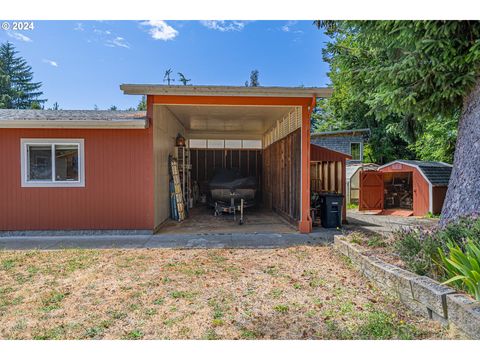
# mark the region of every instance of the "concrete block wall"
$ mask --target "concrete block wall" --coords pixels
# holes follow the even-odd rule
[[[363,275],[373,282],[381,289],[395,296],[405,305],[413,311],[428,318],[439,322],[445,325],[452,324],[473,339],[480,339],[480,303],[467,295],[457,293],[454,289],[424,276],[420,276],[385,262],[375,257],[372,253],[358,245],[348,242],[344,236],[334,236],[334,248],[339,252],[350,259],[355,267],[361,271]]]

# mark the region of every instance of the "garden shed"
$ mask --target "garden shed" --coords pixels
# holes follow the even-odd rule
[[[397,160],[379,167],[376,171],[360,171],[360,191],[359,210],[381,210],[383,214],[397,213],[404,215],[424,216],[430,213],[440,215],[447,190],[452,168],[450,164],[439,162],[408,160]]]
[[[378,169],[379,165],[372,163],[355,163],[351,164],[347,164],[346,171],[346,200],[347,204],[358,204],[359,200],[359,194],[360,190],[359,183],[359,175],[362,170],[374,170]]]

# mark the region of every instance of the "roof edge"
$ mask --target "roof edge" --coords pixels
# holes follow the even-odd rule
[[[72,120],[18,120],[4,120],[0,121],[0,128],[49,128],[60,129],[64,128],[85,129],[144,129],[148,128],[148,119],[134,120],[82,120],[78,121]]]
[[[257,87],[233,86],[214,86],[204,85],[194,86],[147,84],[123,84],[119,87],[125,94],[134,95],[167,95],[190,96],[237,96],[292,97],[318,97],[323,98],[330,97],[333,92],[333,88],[327,87],[265,87],[261,86]]]
[[[342,152],[336,151],[326,147],[312,143],[310,144],[311,148],[312,146],[320,148],[329,152],[331,152],[335,154],[340,156],[345,157],[346,160],[352,159],[352,156],[349,154],[344,153]]]

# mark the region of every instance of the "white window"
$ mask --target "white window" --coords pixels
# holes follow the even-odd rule
[[[350,147],[351,152],[352,160],[358,160],[362,161],[363,160],[362,147],[360,142],[351,142],[350,145],[351,149]]]
[[[211,139],[207,140],[207,146],[210,150],[212,148],[219,149],[223,149],[225,145],[224,140],[209,140]]]
[[[21,173],[22,187],[85,187],[84,139],[21,139]]]
[[[189,143],[191,148],[205,149],[207,147],[207,143],[206,139],[190,139]]]
[[[242,140],[225,140],[225,148],[230,149],[238,149],[242,148]]]
[[[262,149],[262,141],[260,140],[243,140],[243,148],[252,149]]]

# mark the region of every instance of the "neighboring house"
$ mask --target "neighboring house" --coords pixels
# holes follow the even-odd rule
[[[147,112],[100,111],[0,110],[0,230],[13,231],[42,230],[112,230],[153,232],[170,217],[169,168],[168,156],[174,153],[176,136],[181,133],[187,141],[197,140],[197,155],[206,156],[205,166],[192,173],[192,181],[210,166],[241,166],[260,175],[263,206],[276,212],[297,226],[301,232],[310,232],[312,225],[310,213],[310,117],[315,98],[331,96],[332,89],[325,88],[131,85],[121,85],[124,94],[147,95]]]
[[[352,130],[344,130],[313,133],[311,133],[311,143],[317,145],[349,155],[353,158],[347,163],[359,162],[363,162],[364,143],[368,140],[370,133],[370,129],[356,129]]]

